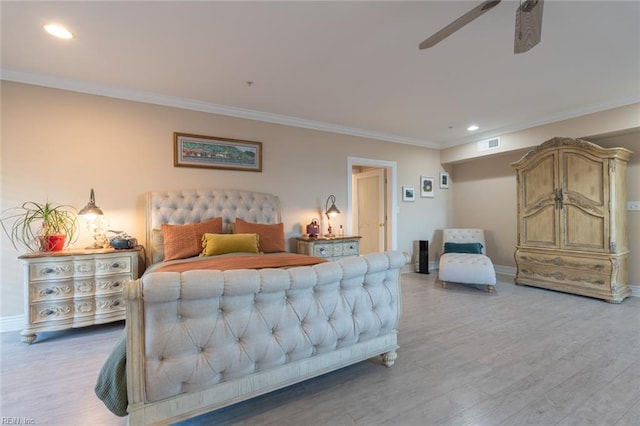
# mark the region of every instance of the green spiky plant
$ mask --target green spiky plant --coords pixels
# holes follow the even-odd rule
[[[22,246],[32,251],[51,251],[52,247],[48,240],[51,235],[66,235],[64,246],[74,243],[77,238],[77,215],[74,207],[67,205],[56,205],[50,202],[41,203],[29,201],[24,203],[19,207],[6,210],[3,214],[0,222],[4,231],[16,249]]]

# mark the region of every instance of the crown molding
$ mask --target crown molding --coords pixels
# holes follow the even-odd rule
[[[475,142],[496,137],[504,136],[506,134],[513,133],[536,127],[542,126],[591,114],[601,112],[612,109],[640,103],[640,96],[636,96],[629,97],[597,104],[548,116],[540,119],[516,124],[496,129],[492,129],[490,132],[478,133],[473,135],[456,141],[446,142],[440,144],[440,149],[444,149]]]
[[[89,94],[158,105],[252,120],[295,127],[328,132],[397,143],[439,149],[440,145],[428,141],[379,132],[321,122],[218,104],[136,90],[126,89],[78,80],[64,78],[41,74],[7,69],[0,69],[0,77],[4,80]]]

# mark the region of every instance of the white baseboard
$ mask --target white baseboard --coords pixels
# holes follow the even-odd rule
[[[24,317],[23,315],[16,315],[10,316],[0,317],[0,332],[17,331],[23,329],[25,324]]]

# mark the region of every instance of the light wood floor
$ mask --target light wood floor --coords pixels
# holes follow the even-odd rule
[[[602,301],[538,289],[513,286],[508,277],[501,277],[493,295],[472,287],[452,284],[443,290],[432,275],[406,274],[402,277],[404,311],[399,330],[398,360],[393,368],[386,368],[375,362],[367,361],[300,384],[187,421],[182,425],[379,425],[638,425],[640,417],[640,298],[629,298],[621,305],[612,305]],[[98,371],[121,331],[121,323],[63,332],[43,333],[31,347],[19,342],[19,332],[2,333],[2,347],[0,420],[18,416],[24,425],[30,420],[39,425],[125,425],[127,420],[112,415],[94,395],[93,388]]]

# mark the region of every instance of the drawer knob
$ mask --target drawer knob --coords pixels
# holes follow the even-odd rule
[[[42,270],[42,273],[45,274],[50,274],[55,272],[55,269],[51,268],[46,268]]]
[[[120,263],[116,262],[112,264],[112,268],[118,268],[120,267]]]
[[[113,287],[118,287],[122,284],[121,283],[117,281],[113,283]]]

